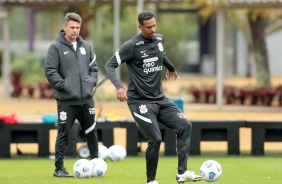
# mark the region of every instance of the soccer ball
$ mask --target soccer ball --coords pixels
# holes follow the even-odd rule
[[[94,177],[98,177],[102,176],[106,173],[107,169],[107,165],[105,161],[103,159],[99,158],[94,158],[96,159],[92,159],[90,162],[92,166],[92,176]]]
[[[103,145],[99,145],[98,148],[99,152],[98,150],[98,157],[104,160],[107,160],[109,156],[109,151],[107,147]]]
[[[83,145],[79,148],[78,153],[81,158],[85,158],[84,159],[89,157],[90,156],[90,152],[88,146],[87,145]]]
[[[74,175],[79,178],[87,178],[91,177],[92,171],[92,165],[89,160],[85,159],[80,159],[75,162],[73,167]]]
[[[125,158],[127,154],[127,153],[124,147],[120,145],[111,145],[113,146],[109,147],[109,156],[110,160],[115,161],[119,161],[125,159]]]
[[[201,165],[200,170],[200,174],[205,181],[212,182],[216,181],[221,177],[222,173],[222,168],[220,164],[217,161],[213,160],[207,160]]]

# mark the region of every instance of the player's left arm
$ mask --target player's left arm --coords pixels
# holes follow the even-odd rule
[[[163,62],[164,66],[168,69],[166,73],[166,78],[170,80],[175,80],[180,79],[176,70],[174,66],[169,60],[164,53],[164,57]]]
[[[167,57],[164,50],[163,51],[163,65],[168,69],[166,73],[166,78],[170,80],[175,80],[179,79],[177,72],[174,65],[172,63]],[[162,39],[162,43],[164,46],[164,39],[163,35],[160,35]]]

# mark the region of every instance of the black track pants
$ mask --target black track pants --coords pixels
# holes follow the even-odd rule
[[[155,180],[157,169],[159,156],[159,152],[161,141],[162,136],[158,124],[158,122],[172,129],[176,134],[177,143],[178,159],[178,173],[183,174],[187,169],[188,155],[189,153],[191,136],[192,124],[185,117],[183,113],[172,101],[167,98],[163,99],[164,100],[154,102],[150,101],[145,101],[131,102],[129,101],[128,105],[133,117],[137,124],[138,128],[147,141],[148,145],[146,152],[146,171],[148,180]]]
[[[83,106],[78,105],[74,106],[72,105],[68,105],[58,104],[58,131],[55,148],[55,164],[56,170],[60,169],[63,165],[63,161],[65,154],[66,148],[68,143],[69,135],[71,131],[72,126],[76,119],[78,120],[81,126],[83,131],[86,135],[87,143],[90,153],[90,159],[97,158],[98,156],[98,139],[96,127],[94,102],[90,102],[90,103],[82,105]]]

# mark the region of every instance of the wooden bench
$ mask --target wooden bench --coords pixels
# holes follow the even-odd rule
[[[98,137],[98,141],[103,143],[104,146],[109,147],[113,145],[114,143],[114,128],[116,127],[120,127],[119,122],[105,122],[101,123],[97,123],[96,125]],[[77,151],[76,144],[79,142],[86,142],[86,136],[84,132],[83,132],[79,123],[77,122],[73,124],[72,130],[69,139],[68,145],[67,147],[66,156],[72,156],[76,157],[77,155]]]
[[[245,126],[251,128],[252,135],[251,138],[251,155],[263,155],[265,154],[264,145],[265,142],[282,142],[282,121],[247,121]]]
[[[200,144],[201,141],[227,141],[228,145],[228,154],[233,155],[240,155],[239,136],[239,129],[242,127],[247,127],[252,129],[252,141],[251,155],[264,155],[264,142],[282,142],[282,121],[238,121],[218,120],[214,121],[208,120],[192,120],[192,133],[190,149],[190,155],[201,155]],[[38,156],[43,157],[50,156],[49,145],[50,141],[49,132],[52,129],[57,129],[56,124],[32,123],[20,123],[18,124],[4,124],[0,126],[0,157],[10,157],[10,143],[38,143]],[[137,143],[146,141],[140,133],[135,123],[133,122],[105,122],[103,123],[97,123],[98,140],[108,147],[114,144],[113,129],[117,127],[126,128],[126,149],[128,155],[137,155],[140,150]],[[165,145],[164,155],[176,155],[176,140],[175,133],[164,125],[159,124],[162,134],[162,138]],[[66,153],[67,156],[76,156],[76,142],[85,142],[85,136],[79,128],[79,124],[75,123],[73,127]]]
[[[21,123],[17,124],[2,124],[0,127],[0,157],[4,157],[8,158],[11,156],[10,153],[10,144],[13,143],[38,143],[38,156],[40,157],[44,157],[49,156],[50,152],[49,151],[49,133],[50,129],[56,129],[55,124],[32,123],[26,123],[24,124]]]
[[[145,138],[142,136],[137,127],[135,122],[120,122],[120,127],[125,128],[126,128],[126,146],[127,154],[130,155],[138,155],[138,153],[140,150],[140,149],[137,144],[139,143],[137,142],[146,142]],[[164,155],[176,155],[176,137],[174,132],[165,126],[161,124],[159,124],[159,127],[161,131],[162,135],[162,139],[164,143],[165,146]]]
[[[192,123],[192,133],[190,149],[190,155],[200,155],[201,153],[200,146],[200,142],[203,141],[227,141],[228,145],[228,154],[231,155],[239,155],[240,153],[239,140],[239,130],[241,127],[245,127],[246,124],[245,121],[241,121],[215,120],[214,121],[208,120],[193,120]]]
[[[10,143],[37,143],[39,148],[38,153],[38,157],[46,157],[50,155],[50,138],[49,131],[52,129],[57,129],[56,124],[54,123],[21,123],[17,124],[2,124],[0,127],[0,157],[7,158],[11,157],[10,150]],[[99,141],[103,142],[104,145],[108,147],[114,144],[113,128],[117,126],[118,128],[119,123],[104,122],[106,123],[97,123],[96,128],[97,128],[98,138]],[[79,123],[74,123],[69,139],[68,145],[66,151],[66,156],[72,156],[77,157],[76,147],[76,143],[81,142],[86,142],[85,134],[81,130]]]
[[[201,155],[200,146],[200,141],[228,141],[228,154],[233,155],[240,155],[239,138],[239,130],[241,127],[245,127],[245,121],[212,121],[206,120],[208,121],[192,121],[192,133],[190,149],[190,155]],[[140,133],[135,123],[133,122],[124,122],[119,125],[127,129],[126,142],[126,149],[129,155],[137,155],[139,150],[137,143],[140,142],[145,142],[144,137]],[[162,133],[162,139],[165,145],[164,155],[176,155],[176,136],[174,132],[165,126],[161,124],[159,124],[160,129]]]

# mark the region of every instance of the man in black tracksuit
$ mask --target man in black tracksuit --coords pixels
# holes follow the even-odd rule
[[[138,15],[139,28],[142,32],[123,44],[115,54],[108,61],[105,66],[106,71],[108,76],[117,89],[117,98],[122,102],[127,101],[131,113],[140,131],[144,136],[148,142],[148,146],[146,152],[146,162],[147,184],[159,184],[155,179],[156,175],[159,156],[159,152],[161,141],[161,133],[157,123],[159,122],[170,128],[176,133],[177,139],[178,161],[178,173],[176,178],[177,182],[182,183],[188,181],[198,181],[202,178],[187,170],[188,153],[190,146],[190,141],[192,125],[185,117],[179,108],[165,96],[162,89],[161,78],[161,73],[164,65],[168,70],[166,74],[167,79],[171,79],[175,80],[179,78],[174,66],[165,55],[164,46],[164,37],[159,34],[155,34],[156,28],[156,22],[155,17],[151,12],[145,11]],[[122,84],[118,79],[115,70],[121,63],[126,63],[130,76],[128,84],[127,94]]]
[[[80,16],[75,13],[69,13],[65,15],[64,29],[60,31],[54,43],[49,47],[45,64],[45,73],[47,78],[54,90],[54,97],[57,101],[58,119],[58,133],[56,141],[55,154],[55,167],[54,177],[74,177],[65,170],[63,162],[66,148],[68,143],[68,139],[72,126],[76,119],[77,119],[86,135],[87,143],[90,153],[90,159],[97,158],[98,156],[98,141],[95,118],[95,108],[93,98],[93,88],[96,86],[98,78],[98,67],[96,61],[96,57],[89,43],[85,42],[79,35],[80,28],[82,21]]]

